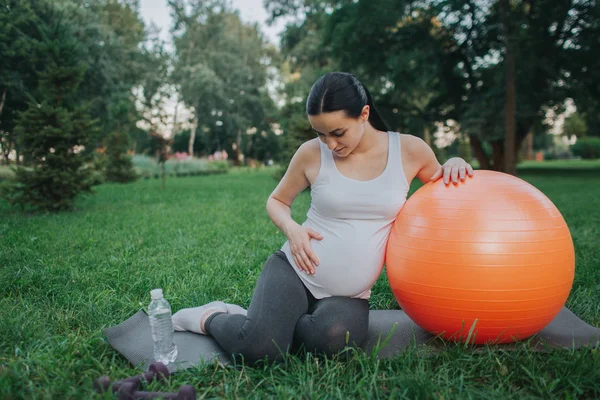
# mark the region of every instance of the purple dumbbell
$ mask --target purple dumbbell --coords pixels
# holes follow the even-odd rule
[[[122,385],[127,382],[132,382],[136,383],[137,387],[142,380],[149,382],[156,380],[160,381],[167,380],[170,375],[168,368],[163,363],[157,362],[153,362],[149,367],[149,371],[143,374],[131,377],[112,383],[108,376],[103,376],[97,379],[94,383],[95,390],[99,393],[108,392],[112,385],[112,392],[117,392]]]
[[[120,386],[118,393],[118,400],[125,400],[148,399],[155,398],[181,400],[196,400],[196,395],[195,388],[190,385],[183,385],[180,389],[178,393],[152,392],[138,391],[139,383],[140,382],[131,381],[125,382]]]

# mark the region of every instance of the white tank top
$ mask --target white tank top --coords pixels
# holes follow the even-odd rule
[[[332,153],[325,144],[320,141],[321,164],[317,178],[311,188],[311,205],[305,221],[302,225],[313,229],[323,236],[322,241],[311,239],[310,243],[320,262],[312,276],[298,269],[291,252],[288,240],[283,246],[282,250],[303,282],[316,299],[334,296],[341,296],[368,299],[372,288],[382,271],[388,237],[397,215],[406,200],[410,188],[403,170],[400,143],[400,134],[396,132],[388,132],[388,161],[382,174],[370,181],[358,181],[342,175],[337,168]]]

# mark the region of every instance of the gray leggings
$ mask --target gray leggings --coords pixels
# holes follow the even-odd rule
[[[335,296],[318,300],[307,290],[282,251],[277,251],[266,262],[260,275],[246,316],[220,313],[211,315],[205,323],[206,330],[229,355],[241,357],[244,361],[252,363],[267,358],[269,362],[281,360],[283,354],[300,350],[333,355],[348,346],[361,346],[367,337],[369,310],[368,300]]]

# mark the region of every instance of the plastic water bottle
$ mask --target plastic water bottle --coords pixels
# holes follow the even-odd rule
[[[151,301],[149,305],[148,310],[150,325],[154,346],[154,360],[166,364],[176,361],[178,351],[176,346],[173,341],[173,330],[171,308],[169,303],[163,296],[162,289],[151,290]]]

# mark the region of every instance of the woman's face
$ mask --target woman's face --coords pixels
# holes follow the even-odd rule
[[[365,105],[360,116],[357,118],[348,117],[344,111],[339,111],[324,113],[317,115],[309,115],[308,117],[313,129],[317,133],[320,140],[324,143],[339,157],[346,157],[358,146],[364,134],[369,114],[369,106]]]

